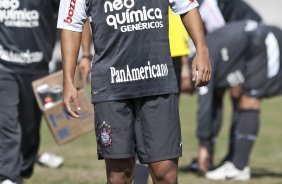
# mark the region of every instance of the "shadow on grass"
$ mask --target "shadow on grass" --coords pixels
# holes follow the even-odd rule
[[[282,180],[282,173],[280,172],[275,171],[263,168],[252,168],[252,178],[262,178],[266,177],[277,178],[281,178]]]

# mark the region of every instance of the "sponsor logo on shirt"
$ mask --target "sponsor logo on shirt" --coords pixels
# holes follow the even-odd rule
[[[36,10],[29,10],[25,8],[19,10],[20,6],[20,1],[18,0],[0,0],[0,23],[2,23],[7,27],[16,27],[29,28],[38,27],[39,25],[39,21],[40,15],[38,11]]]
[[[30,52],[30,50],[26,50],[25,52],[16,52],[5,50],[4,50],[2,45],[0,45],[0,59],[4,60],[8,62],[12,62],[16,63],[27,64],[31,63],[40,62],[43,60],[43,53],[41,52]]]
[[[112,2],[108,0],[109,1],[105,1],[104,6],[104,12],[110,15],[107,15],[106,22],[109,26],[111,26],[115,29],[120,29],[121,32],[129,32],[139,30],[152,29],[161,28],[163,27],[162,16],[162,12],[160,8],[150,8],[142,5],[142,9],[135,10],[131,9],[135,6],[135,0],[115,0]]]
[[[150,61],[148,61],[148,65],[137,68],[130,68],[128,64],[125,69],[117,69],[114,67],[110,67],[111,81],[111,83],[119,83],[135,81],[144,80],[153,78],[157,78],[164,77],[168,75],[168,69],[167,64],[161,64],[151,65]]]
[[[76,0],[71,0],[70,3],[68,12],[67,16],[64,20],[64,22],[69,24],[72,23],[72,18],[74,14],[76,2]]]

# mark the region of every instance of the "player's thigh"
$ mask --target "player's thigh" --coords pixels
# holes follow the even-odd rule
[[[0,71],[0,98],[1,96],[0,105],[0,132],[2,139],[9,137],[9,139],[13,140],[13,137],[18,137],[19,131],[18,115],[19,115],[18,109],[19,99],[19,89],[18,84],[14,75],[1,70]]]
[[[20,126],[18,120],[18,112],[19,94],[19,90],[18,85],[14,76],[13,75],[0,70],[0,98],[1,96],[0,105],[0,173],[5,176],[13,178],[18,176],[20,171],[19,170],[21,165],[19,151],[20,151],[21,135],[21,131]]]
[[[172,159],[170,160],[165,160],[148,164],[153,181],[155,182],[159,181],[172,183],[176,183],[177,179],[178,171],[178,159]]]
[[[97,147],[98,155],[100,159],[120,159],[136,157],[135,156],[134,126],[135,117],[134,114],[134,107],[130,100],[121,100],[117,101],[112,101],[97,103],[94,104],[95,110],[95,128],[97,140]]]
[[[106,165],[107,181],[108,184],[127,183],[132,183],[133,179],[134,167],[135,163],[135,159],[133,158],[128,158],[126,159],[106,159],[105,161]]]
[[[135,130],[137,145],[137,151],[139,159],[141,163],[149,163],[158,161],[163,160],[179,158],[182,154],[182,150],[181,135],[179,115],[178,104],[178,94],[166,94],[168,95],[163,95],[141,98],[140,104],[138,105],[139,109],[137,109],[136,119]]]
[[[0,113],[10,118],[18,118],[18,113],[19,95],[19,89],[18,84],[15,77],[11,74],[4,71],[0,70],[0,94],[1,98],[0,103]]]

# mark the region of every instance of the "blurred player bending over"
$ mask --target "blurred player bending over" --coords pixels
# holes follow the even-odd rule
[[[250,6],[244,1],[242,0],[199,0],[201,17],[202,17],[204,24],[205,30],[207,34],[212,32],[215,30],[224,26],[230,22],[244,20],[253,20],[258,22],[262,22],[262,19],[258,13]]]
[[[229,23],[234,21],[247,20],[253,20],[259,22],[263,21],[262,20],[259,14],[250,6],[242,0],[201,0],[197,2],[201,5],[199,10],[204,23],[206,34],[208,34],[224,26]],[[191,163],[186,166],[180,167],[180,171],[185,172],[190,171],[196,172],[201,171],[204,173],[209,169],[213,168],[213,161],[214,149],[212,145],[209,146],[209,151],[205,145],[201,144],[201,141],[200,144],[198,159],[193,159]],[[238,99],[240,94],[240,88],[236,87],[233,87],[229,89],[233,107],[233,113],[232,118],[236,119]],[[218,114],[223,113],[222,111],[223,109],[218,108],[217,111]],[[233,126],[233,122],[232,120],[230,131],[232,132]],[[221,121],[221,116],[218,116],[217,121]]]
[[[282,32],[278,28],[267,26],[250,21],[243,21],[231,23],[224,27],[215,31],[207,36],[207,43],[210,50],[210,60],[214,71],[209,85],[198,90],[199,103],[197,135],[202,145],[210,149],[214,148],[214,143],[221,125],[217,118],[221,118],[222,99],[225,90],[235,86],[240,86],[241,90],[238,106],[238,113],[234,122],[234,127],[232,133],[232,143],[229,149],[229,155],[221,166],[213,171],[207,172],[205,177],[215,180],[233,179],[238,180],[246,180],[250,179],[249,159],[251,150],[257,137],[259,126],[259,115],[262,98],[272,97],[282,93],[282,78],[281,59],[280,55],[282,46]]]

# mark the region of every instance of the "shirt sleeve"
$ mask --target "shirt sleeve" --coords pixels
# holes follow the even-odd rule
[[[82,32],[84,23],[85,22],[87,18],[86,11],[87,11],[86,2],[85,0],[61,0],[60,3],[59,13],[58,17],[57,28],[69,30],[77,32]]]
[[[199,5],[197,1],[195,0],[169,0],[170,7],[171,7],[173,15],[174,14],[182,14],[187,12],[194,8],[198,7]]]
[[[199,10],[203,21],[206,29],[207,30],[209,34],[210,33],[215,30],[225,26],[225,24],[226,24],[223,16],[217,4],[217,1],[215,0],[204,0]]]

